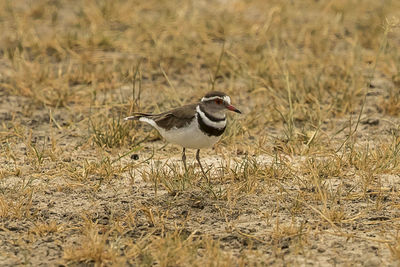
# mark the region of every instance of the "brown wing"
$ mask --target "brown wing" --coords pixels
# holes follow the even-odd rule
[[[174,127],[180,128],[188,124],[192,121],[195,116],[196,112],[196,108],[197,104],[189,104],[191,105],[186,105],[169,111],[164,113],[159,114],[152,117],[152,118],[159,126],[164,128],[168,130]]]

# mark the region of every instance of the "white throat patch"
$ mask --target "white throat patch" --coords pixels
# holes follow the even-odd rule
[[[199,105],[197,105],[196,110],[199,115],[202,119],[206,125],[214,128],[221,129],[225,127],[226,125],[226,120],[215,122],[210,120],[203,111],[202,112]]]

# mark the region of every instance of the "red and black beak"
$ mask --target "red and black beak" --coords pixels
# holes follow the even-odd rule
[[[235,112],[241,114],[242,112],[236,108],[234,106],[227,103],[226,102],[225,106],[227,109]]]

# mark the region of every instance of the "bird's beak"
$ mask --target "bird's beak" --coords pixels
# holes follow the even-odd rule
[[[241,114],[242,112],[233,106],[229,104],[227,104],[225,105],[227,109],[235,112]]]

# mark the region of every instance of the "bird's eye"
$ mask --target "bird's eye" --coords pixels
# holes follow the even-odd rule
[[[221,99],[217,99],[214,101],[218,104],[222,104],[223,101]]]

